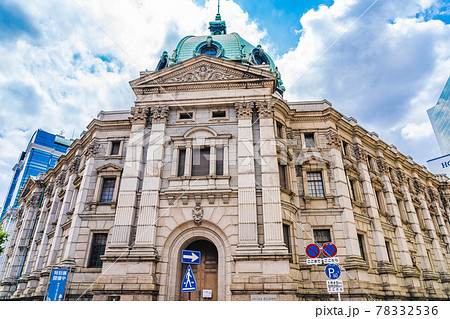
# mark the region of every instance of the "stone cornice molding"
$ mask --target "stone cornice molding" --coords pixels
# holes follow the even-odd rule
[[[139,107],[133,107],[131,108],[131,112],[132,118],[131,116],[130,120],[132,123],[133,124],[144,124],[146,123],[148,114],[150,109],[148,108],[150,107],[141,106]]]
[[[163,123],[163,124],[167,122],[169,111],[169,106],[163,105],[158,105],[160,106],[155,106],[151,108],[152,123]]]
[[[253,110],[254,102],[237,102],[236,101],[235,106],[237,117],[239,119],[252,118],[252,114]]]
[[[269,102],[257,101],[256,100],[255,105],[258,110],[259,118],[273,118],[274,114],[274,104],[273,102]]]

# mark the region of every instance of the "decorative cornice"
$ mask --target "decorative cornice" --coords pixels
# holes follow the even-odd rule
[[[149,107],[132,107],[131,110],[131,114],[132,116],[130,120],[132,123],[133,124],[145,124],[147,120],[147,116],[149,112]]]
[[[235,106],[237,117],[239,119],[252,118],[252,114],[254,103],[255,102],[237,102],[236,101]]]
[[[274,106],[273,102],[269,102],[258,101],[254,103],[256,104],[255,105],[258,110],[259,118],[273,118],[274,110]]]
[[[151,108],[152,123],[166,123],[168,117],[169,111],[169,106],[155,106]]]

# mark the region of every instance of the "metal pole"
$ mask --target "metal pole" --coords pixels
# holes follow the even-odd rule
[[[338,301],[341,301],[340,291],[339,293],[338,291]]]

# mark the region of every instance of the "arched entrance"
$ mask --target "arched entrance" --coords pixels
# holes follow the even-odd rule
[[[197,292],[190,292],[190,300],[195,301],[218,301],[218,252],[214,244],[206,240],[198,240],[189,244],[185,249],[199,251],[201,252],[201,263],[198,265],[191,265],[194,277],[197,283]],[[189,300],[189,293],[185,292],[180,294],[180,300],[185,301]],[[182,281],[188,266],[187,264],[182,264],[181,278],[180,283]],[[211,298],[208,298],[209,292],[211,292]]]

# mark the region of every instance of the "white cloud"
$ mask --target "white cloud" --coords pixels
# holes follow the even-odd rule
[[[430,122],[426,122],[419,124],[411,123],[406,125],[401,131],[401,133],[402,137],[408,140],[418,140],[425,139],[427,140],[432,136],[433,132],[432,126],[431,126]]]

